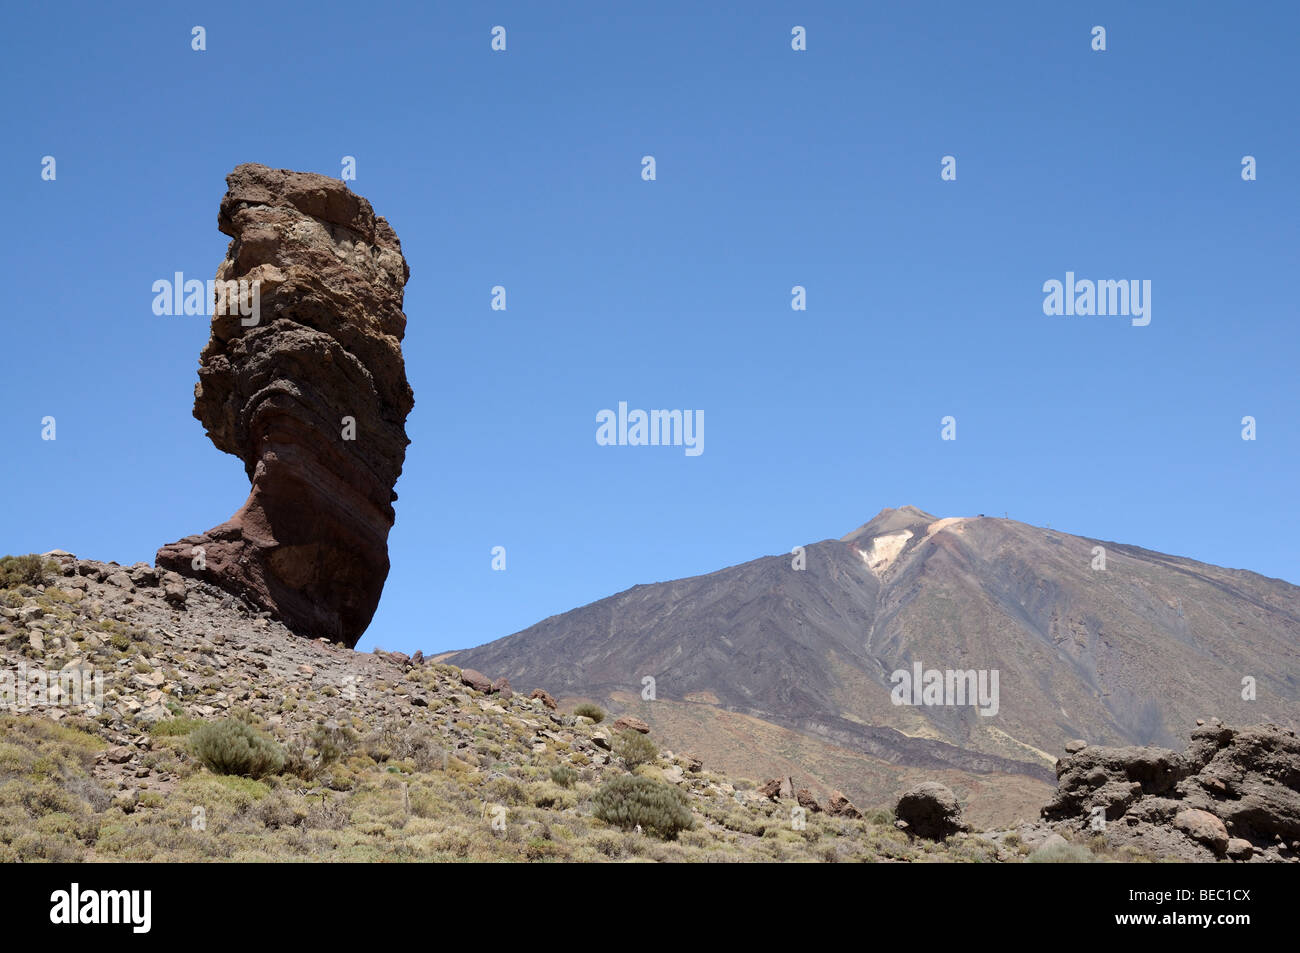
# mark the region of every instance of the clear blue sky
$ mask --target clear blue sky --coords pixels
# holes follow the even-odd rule
[[[207,319],[153,315],[151,282],[177,272],[210,279],[228,243],[215,226],[225,175],[241,161],[339,175],[342,155],[357,157],[355,189],[395,226],[408,260],[406,364],[416,398],[390,549],[393,567],[380,608],[360,647],[432,651],[478,644],[636,584],[697,574],[848,532],[886,506],[913,504],[939,515],[998,514],[1298,581],[1299,350],[1296,3],[746,4],[744,16],[693,3],[296,4],[12,5],[5,10],[4,265],[11,296],[0,339],[0,433],[5,451],[0,552],[66,549],[89,558],[151,561],[158,546],[225,521],[248,493],[241,462],[214,449],[190,409]],[[596,446],[596,413],[623,400],[633,408],[704,409],[705,449]],[[1043,315],[1043,282],[1077,276],[1152,281],[1152,321]],[[940,181],[941,156],[957,157],[957,181]],[[488,309],[495,284],[507,287],[508,311]],[[1241,180],[1241,156],[1257,157],[1258,181]],[[790,310],[793,285],[807,287],[808,311]],[[191,26],[207,28],[207,51],[190,50]],[[792,26],[807,27],[807,51],[790,50]],[[507,52],[488,48],[496,24],[507,27]],[[1095,24],[1107,27],[1107,52],[1089,48]],[[640,179],[644,154],[656,156],[658,181]],[[1241,440],[1242,416],[1258,419],[1258,440]],[[944,415],[957,418],[957,441],[939,439]],[[41,181],[43,155],[57,158],[57,180]],[[57,418],[57,441],[40,439],[43,416]],[[507,547],[507,571],[490,569],[495,545]]]

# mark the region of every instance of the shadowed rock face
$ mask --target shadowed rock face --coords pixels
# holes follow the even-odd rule
[[[247,163],[230,173],[217,224],[232,240],[216,279],[256,282],[260,297],[257,318],[217,314],[201,356],[194,411],[217,448],[242,458],[252,485],[248,500],[229,520],[204,533],[165,546],[157,553],[157,564],[212,583],[267,610],[298,634],[355,645],[373,617],[388,572],[387,535],[394,522],[394,491],[408,443],[403,424],[413,405],[400,347],[405,329],[403,290],[410,273],[393,228],[339,180]],[[202,547],[204,567],[194,567],[194,547]]]
[[[1044,817],[1081,833],[1092,831],[1094,814],[1105,814],[1108,836],[1163,854],[1172,853],[1187,859],[1208,860],[1226,854],[1236,859],[1300,859],[1300,740],[1293,729],[1267,724],[1231,728],[1215,719],[1191,732],[1192,743],[1185,753],[1153,747],[1086,747],[1057,761],[1058,790],[1054,799],[1041,810]]]

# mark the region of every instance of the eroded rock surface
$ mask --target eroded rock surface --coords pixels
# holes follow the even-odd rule
[[[232,240],[216,278],[258,283],[257,321],[237,313],[213,317],[210,340],[201,353],[194,412],[217,448],[242,458],[252,486],[247,501],[230,519],[202,534],[186,537],[159,550],[158,566],[209,582],[266,610],[297,634],[355,645],[373,617],[388,572],[387,535],[394,522],[394,491],[408,442],[403,425],[413,404],[400,346],[404,333],[403,290],[410,273],[395,232],[366,200],[329,177],[244,164],[229,174],[217,224]]]
[[[1232,728],[1215,720],[1193,729],[1190,747],[1182,754],[1168,749],[1131,747],[1086,747],[1058,761],[1058,794],[1042,811],[1044,817],[1085,834],[1102,829],[1109,840],[1131,844],[1155,853],[1197,860],[1232,859],[1289,860],[1300,858],[1300,742],[1293,729],[1266,724]]]
[[[910,834],[935,840],[940,840],[970,829],[962,817],[961,807],[955,794],[945,785],[935,782],[924,782],[906,791],[900,798],[895,808],[898,825]]]

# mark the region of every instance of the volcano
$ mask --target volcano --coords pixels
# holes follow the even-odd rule
[[[940,779],[958,791],[976,820],[995,824],[1030,815],[1054,785],[1055,760],[1074,737],[1096,744],[1177,745],[1198,717],[1296,726],[1300,690],[1300,587],[1261,575],[1004,519],[981,516],[940,518],[912,506],[887,508],[849,534],[698,576],[638,586],[447,658],[523,687],[540,686],[644,719],[668,744],[751,779],[796,776],[818,791],[842,790],[858,804],[884,804],[915,780]],[[965,686],[997,689],[995,700],[963,698]],[[939,679],[935,693],[912,684],[911,673]]]

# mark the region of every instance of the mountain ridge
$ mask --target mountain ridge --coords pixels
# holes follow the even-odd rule
[[[824,788],[837,787],[866,800],[896,791],[899,770],[924,765],[987,778],[1018,776],[1049,784],[1050,755],[1072,736],[1114,744],[1173,744],[1186,721],[1211,711],[1232,719],[1295,723],[1300,672],[1295,646],[1300,632],[1300,589],[1280,579],[994,517],[937,517],[912,505],[886,509],[843,537],[807,544],[788,555],[764,556],[697,576],[635,586],[500,639],[439,657],[506,675],[516,684],[545,683],[574,697],[607,702],[628,691],[638,717],[688,720],[670,709],[707,694],[715,710],[744,714],[795,732],[808,750],[797,757],[824,765]],[[891,704],[891,675],[920,661],[929,670],[999,672],[1003,699],[998,716],[985,719],[968,706],[912,706]],[[711,754],[708,724],[699,723],[669,740]],[[826,766],[848,750],[880,763],[847,774]],[[645,676],[655,678],[655,699],[638,698]],[[1259,687],[1255,702],[1240,698],[1247,676]]]

